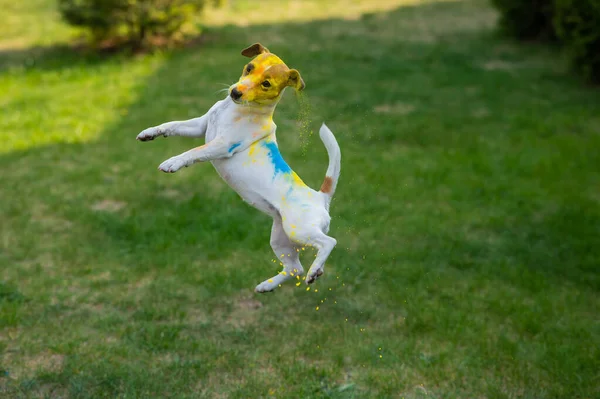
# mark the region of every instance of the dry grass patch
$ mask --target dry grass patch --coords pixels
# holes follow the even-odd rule
[[[241,328],[256,324],[260,315],[260,309],[264,306],[261,302],[257,300],[253,293],[247,292],[242,293],[232,300],[233,309],[226,315],[225,321],[227,324],[236,328]]]
[[[23,354],[21,349],[16,348],[12,350],[7,350],[3,358],[3,362],[2,366],[10,371],[9,378],[16,380],[32,377],[37,374],[44,373],[57,373],[61,371],[65,360],[65,356],[61,354],[52,353],[48,351],[30,355]]]
[[[94,203],[91,208],[96,211],[117,212],[126,207],[127,203],[122,201],[118,201],[107,199]]]
[[[374,112],[380,114],[390,114],[403,115],[407,115],[413,112],[417,108],[413,105],[399,102],[392,104],[383,104],[375,106],[373,109]]]
[[[209,9],[205,14],[207,23],[212,26],[221,26],[229,24],[244,26],[256,24],[271,24],[276,23],[313,21],[327,19],[357,20],[363,15],[369,13],[386,13],[401,7],[413,6],[431,3],[431,0],[384,0],[354,1],[334,0],[330,1],[312,0],[263,0],[260,7],[256,7],[251,3],[236,2],[227,7]],[[457,1],[455,0],[441,0],[445,1]],[[272,10],[266,13],[265,10]]]

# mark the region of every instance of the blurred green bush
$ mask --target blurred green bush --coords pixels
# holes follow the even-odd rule
[[[596,83],[600,83],[600,0],[555,0],[555,10],[554,25],[558,36],[565,45],[575,69],[578,70],[589,80]]]
[[[521,40],[535,40],[552,41],[557,40],[565,49],[570,58],[573,67],[578,71],[589,81],[595,83],[600,83],[600,0],[491,0],[493,5],[500,11],[500,28],[508,35]]]
[[[85,28],[90,34],[90,38],[93,44],[111,41],[118,44],[127,43],[137,48],[151,44],[149,39],[154,39],[162,42],[182,40],[187,34],[198,33],[194,20],[209,0],[58,0],[59,9],[63,18],[72,25]]]
[[[556,38],[555,31],[553,24],[554,0],[492,0],[493,5],[500,11],[500,27],[505,33],[513,37],[523,40],[531,40],[535,39],[544,40],[552,40]]]

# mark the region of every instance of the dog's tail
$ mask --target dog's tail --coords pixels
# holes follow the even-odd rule
[[[320,137],[326,148],[329,158],[329,163],[325,178],[319,191],[326,195],[329,203],[335,191],[340,173],[341,165],[341,151],[335,137],[329,128],[323,123],[320,129]]]

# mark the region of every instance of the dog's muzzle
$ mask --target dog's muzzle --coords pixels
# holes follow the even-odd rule
[[[231,91],[230,95],[232,98],[232,99],[237,101],[238,100],[242,97],[243,94],[236,88],[235,88]]]

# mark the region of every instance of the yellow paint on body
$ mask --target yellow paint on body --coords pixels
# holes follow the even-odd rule
[[[301,186],[306,186],[306,185],[302,180],[296,173],[292,171],[292,178],[294,183]]]
[[[256,151],[256,149],[258,144],[259,143],[255,142],[254,143],[250,145],[249,152],[247,153],[251,156],[253,156]]]

